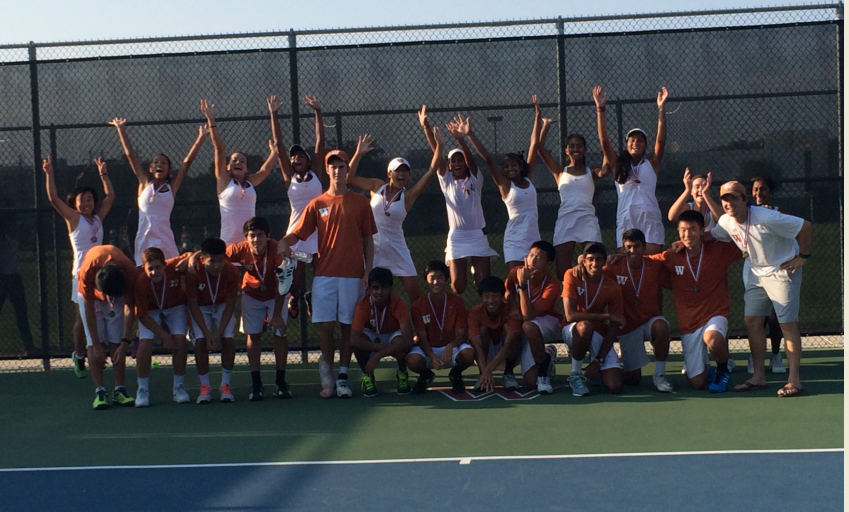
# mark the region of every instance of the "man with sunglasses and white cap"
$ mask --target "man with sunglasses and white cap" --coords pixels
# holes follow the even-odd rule
[[[754,366],[754,373],[749,380],[735,387],[735,391],[746,391],[765,388],[766,384],[764,363],[766,342],[764,320],[774,306],[786,342],[786,350],[789,366],[788,383],[778,391],[778,397],[791,397],[803,393],[800,377],[801,337],[798,327],[798,315],[803,266],[811,255],[811,225],[809,221],[766,208],[758,208],[749,203],[744,185],[737,181],[728,181],[719,189],[724,214],[707,236],[722,241],[733,241],[751,262],[751,267],[745,281],[745,319]]]

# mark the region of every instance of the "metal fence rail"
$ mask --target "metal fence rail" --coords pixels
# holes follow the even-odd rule
[[[834,346],[828,334],[843,334],[843,160],[843,3],[789,7],[359,29],[301,31],[0,46],[0,174],[7,186],[0,188],[0,238],[0,368],[30,368],[21,358],[42,357],[46,368],[51,358],[70,353],[74,307],[69,299],[71,255],[65,226],[46,200],[39,158],[53,156],[60,195],[78,183],[99,187],[91,158],[102,155],[108,163],[118,199],[105,224],[107,242],[121,245],[133,240],[137,217],[136,184],[108,118],[129,117],[129,132],[140,158],[163,152],[176,161],[188,150],[201,119],[199,97],[216,102],[226,148],[247,153],[251,171],[264,159],[269,131],[264,99],[271,93],[289,99],[279,115],[286,141],[312,144],[313,115],[299,99],[305,94],[316,94],[323,103],[327,143],[352,151],[358,134],[373,133],[378,147],[360,165],[362,175],[381,176],[390,157],[404,156],[412,163],[414,180],[421,176],[431,157],[414,112],[426,102],[432,124],[442,124],[458,111],[470,116],[477,134],[498,159],[504,152],[527,148],[533,113],[530,94],[538,94],[545,115],[558,121],[547,147],[558,154],[567,133],[583,133],[588,140],[590,165],[601,164],[590,88],[600,83],[612,94],[607,114],[614,146],[620,146],[629,127],[642,126],[653,140],[656,121],[655,94],[662,84],[669,88],[667,148],[656,191],[663,213],[681,192],[684,167],[713,174],[715,182],[767,174],[777,182],[776,203],[786,211],[813,221],[815,257],[805,271],[800,324],[808,346]],[[219,229],[210,145],[204,146],[177,198],[171,223],[178,241],[192,248]],[[443,198],[434,185],[416,204],[405,227],[416,263],[442,258],[447,227]],[[259,187],[258,214],[270,218],[274,237],[284,234],[289,206],[278,174]],[[560,198],[550,175],[541,165],[537,170],[541,233],[550,239]],[[484,202],[491,246],[499,251],[507,213],[491,180],[487,178]],[[610,181],[601,181],[594,199],[607,246],[613,248],[616,196]],[[304,359],[316,343],[316,332],[308,322],[292,321],[288,332]],[[732,270],[732,336],[744,335],[739,267]],[[493,264],[494,275],[507,274],[502,260]],[[666,296],[666,310],[673,319],[671,294]],[[667,242],[676,238],[671,225],[667,225]],[[468,305],[476,299],[473,290],[466,291]]]

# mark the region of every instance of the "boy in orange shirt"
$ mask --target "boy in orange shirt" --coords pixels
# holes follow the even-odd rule
[[[373,397],[378,395],[374,380],[374,372],[382,357],[394,357],[398,364],[398,370],[396,374],[398,395],[405,395],[410,393],[406,363],[406,357],[413,345],[413,331],[407,306],[400,298],[391,293],[393,275],[388,269],[377,267],[368,274],[369,295],[357,303],[352,325],[350,344],[363,372],[362,389],[364,396]]]
[[[520,339],[522,332],[522,322],[511,314],[510,306],[505,300],[505,282],[496,276],[487,276],[481,280],[478,290],[482,302],[468,310],[467,317],[469,340],[475,352],[480,374],[475,390],[488,392],[492,392],[494,388],[492,373],[504,362],[502,385],[505,390],[517,390],[518,386],[513,370],[521,348]]]
[[[467,322],[464,300],[457,295],[446,293],[445,288],[449,275],[449,268],[441,261],[430,261],[424,270],[429,292],[415,301],[411,307],[413,322],[418,338],[418,344],[411,349],[407,359],[409,369],[420,374],[413,388],[413,393],[424,393],[435,376],[431,369],[451,368],[449,375],[453,393],[463,393],[465,389],[461,373],[474,363],[475,355],[471,346],[467,342],[466,332]]]

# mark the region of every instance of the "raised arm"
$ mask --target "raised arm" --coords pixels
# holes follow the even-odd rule
[[[252,186],[256,187],[264,181],[270,175],[273,170],[278,157],[274,141],[269,139],[268,142],[269,154],[258,171],[246,177],[245,179],[250,182]]]
[[[650,156],[650,160],[656,173],[659,173],[662,158],[664,153],[666,140],[666,126],[665,105],[669,95],[668,91],[666,87],[662,87],[657,96],[658,116],[658,121],[657,134],[655,142],[654,153]]]
[[[470,126],[470,119],[468,117],[457,125],[459,132],[467,137],[477,152],[485,161],[494,181],[498,187],[503,199],[510,193],[510,181],[504,176],[499,168],[495,159],[477,138]],[[471,155],[464,155],[467,161],[471,159]]]
[[[348,172],[346,178],[346,184],[353,184],[357,169],[360,162],[364,155],[374,149],[374,140],[372,136],[368,134],[363,135],[358,137],[357,146],[355,152],[350,161],[348,167]],[[369,190],[371,189],[367,187],[360,187],[357,185],[353,185]]]
[[[408,212],[417,197],[427,188],[439,170],[445,168],[445,162],[443,154],[444,140],[444,136],[438,126],[433,128],[433,135],[436,145],[433,151],[433,156],[428,170],[405,194],[405,207]]]
[[[462,135],[468,129],[469,121],[469,117],[464,118],[459,114],[454,117],[454,123],[458,130],[450,133],[455,139],[463,152],[464,160],[470,172],[473,176],[477,177],[478,173],[478,168],[468,147]]]
[[[46,184],[46,191],[48,199],[55,209],[63,218],[68,224],[69,230],[73,231],[76,227],[79,221],[79,212],[60,199],[56,188],[53,168],[51,158],[48,157],[42,160],[42,168],[45,174]]]
[[[593,98],[596,105],[597,119],[597,131],[600,143],[604,156],[603,166],[611,166],[616,164],[617,159],[616,152],[610,141],[606,124],[605,112],[607,100],[607,95],[600,86],[596,86],[593,90]]]
[[[202,125],[198,127],[198,134],[189,151],[184,158],[180,167],[175,177],[170,183],[173,194],[176,196],[178,190],[188,173],[201,147],[209,134],[209,130],[208,125]]]
[[[108,174],[106,163],[100,158],[95,158],[94,161],[97,167],[98,173],[103,187],[104,197],[96,213],[100,217],[101,221],[104,221],[106,216],[110,212],[115,199],[115,194],[113,186]]]
[[[294,170],[291,165],[286,148],[284,146],[282,139],[282,132],[279,125],[278,112],[282,105],[282,103],[275,94],[267,99],[267,104],[270,116],[273,143],[276,151],[277,161],[280,167],[285,189],[288,189],[294,174]]]
[[[553,176],[556,182],[559,178],[560,173],[563,172],[563,167],[556,161],[548,150],[544,146],[550,128],[554,121],[548,118],[542,118],[542,125],[539,136],[539,140],[537,152],[545,165]],[[566,158],[570,158],[568,153]]]
[[[434,150],[436,143],[433,137],[433,133],[428,121],[426,109],[426,105],[424,103],[421,109],[418,113],[418,118],[419,122],[423,129],[430,148]]]
[[[702,196],[712,214],[714,220],[717,221],[724,213],[721,204],[719,204],[713,199],[711,191],[712,179],[712,173],[708,172],[706,176],[706,181],[703,189]]]
[[[141,190],[151,179],[150,174],[144,170],[133,148],[126,130],[126,125],[127,119],[115,117],[108,124],[114,126],[117,130],[120,142],[125,155],[127,158],[133,172],[137,178]]]
[[[227,167],[224,144],[217,126],[216,119],[216,109],[214,104],[210,103],[205,99],[200,99],[200,108],[207,120],[207,125],[209,130],[214,153],[214,169],[216,180],[216,193],[219,194],[225,190],[230,180],[230,176]]]
[[[540,136],[542,120],[542,114],[538,102],[538,97],[535,93],[532,97],[532,101],[535,109],[535,113],[527,158],[528,168],[527,178],[533,183],[534,181],[534,175],[538,153],[537,149],[540,143]]]
[[[687,204],[692,192],[692,180],[690,168],[686,168],[683,179],[684,187],[683,191],[676,200],[669,208],[667,217],[669,221],[674,222],[681,213],[690,209],[688,204]]]
[[[315,143],[314,156],[312,160],[312,170],[316,175],[320,179],[324,170],[324,159],[326,151],[325,146],[324,128],[321,104],[316,96],[304,95],[304,102],[314,111],[315,125]],[[283,156],[287,155],[284,151]]]

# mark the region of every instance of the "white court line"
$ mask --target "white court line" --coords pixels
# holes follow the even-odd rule
[[[359,460],[257,462],[241,463],[174,464],[148,465],[83,466],[19,468],[1,468],[0,473],[60,471],[117,470],[140,469],[180,469],[213,468],[299,466],[393,464],[447,462],[457,462],[465,466],[474,461],[537,460],[580,459],[622,458],[721,455],[791,454],[816,453],[843,453],[845,448],[828,448],[824,449],[751,450],[694,451],[592,454],[536,455],[454,457]]]

